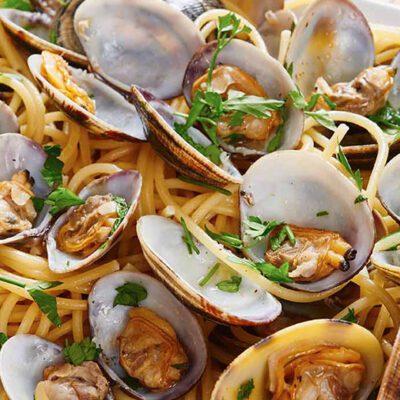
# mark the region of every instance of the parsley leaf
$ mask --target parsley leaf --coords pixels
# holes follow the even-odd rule
[[[199,282],[199,286],[202,287],[204,287],[210,280],[213,277],[220,267],[220,263],[216,263],[208,272]]]
[[[324,210],[325,211],[320,211],[316,213],[316,216],[319,217],[325,216],[329,215],[329,212]]]
[[[284,67],[290,76],[292,78],[293,78],[294,66],[293,62],[288,65],[289,64],[285,63]]]
[[[68,189],[63,187],[59,187],[51,193],[45,201],[45,204],[51,205],[50,212],[53,216],[54,215],[67,208],[77,205],[81,205],[85,203],[85,201],[79,197],[74,193]]]
[[[258,241],[269,235],[272,231],[274,229],[278,226],[282,224],[282,223],[275,220],[269,222],[263,221],[258,217],[254,216],[249,216],[247,220],[243,223],[246,225],[245,234],[248,237],[254,240]]]
[[[267,152],[270,153],[274,152],[275,151],[280,147],[284,133],[284,122],[281,124],[280,124],[275,134],[269,142],[267,148]]]
[[[0,333],[0,349],[1,349],[8,339],[8,337],[5,333],[1,332]]]
[[[178,179],[184,182],[192,184],[209,189],[218,192],[227,196],[231,196],[232,194],[233,193],[223,188],[199,181],[185,176],[178,176]]]
[[[362,194],[359,195],[359,197],[358,195],[354,201],[355,204],[361,203],[368,200],[368,198]]]
[[[345,316],[341,318],[341,320],[354,323],[358,323],[358,319],[356,317],[354,308],[348,308],[348,312]]]
[[[332,131],[336,129],[336,126],[334,122],[327,111],[325,110],[320,110],[316,111],[312,111],[314,112],[309,111],[305,111],[305,115],[306,115],[312,118],[321,125],[328,129]]]
[[[239,235],[223,232],[220,234],[215,233],[211,231],[206,227],[205,230],[208,235],[213,239],[222,244],[224,244],[238,249],[242,249],[243,247],[243,243],[239,236]]]
[[[281,283],[289,283],[293,282],[293,279],[289,277],[289,263],[287,262],[283,263],[279,268],[269,263],[264,262],[260,263],[254,263],[255,268],[261,272],[263,276],[274,282]]]
[[[385,127],[395,129],[400,131],[400,111],[393,108],[388,101],[385,106],[376,112],[375,114],[367,117],[376,123]]]
[[[296,240],[294,235],[291,229],[288,225],[285,225],[278,233],[275,237],[270,238],[270,243],[272,251],[276,251],[282,244],[286,239],[288,239],[292,247],[296,245]]]
[[[39,307],[39,308],[55,326],[60,327],[62,323],[57,310],[57,302],[55,297],[49,294],[44,292],[39,289],[33,288],[28,290],[28,292]]]
[[[78,343],[74,343],[69,345],[67,341],[63,350],[63,354],[65,361],[76,366],[82,365],[81,364],[86,361],[93,361],[97,360],[102,351],[101,347],[97,347],[96,343],[89,338],[85,338],[82,342]]]
[[[363,187],[363,179],[360,170],[356,170],[354,173],[349,162],[343,151],[343,149],[339,144],[339,150],[337,156],[338,161],[343,165],[346,170],[352,177],[355,181],[359,190],[361,191]]]
[[[120,305],[138,307],[139,303],[147,298],[148,293],[146,289],[141,285],[137,283],[133,282],[129,282],[115,289],[118,293],[115,298],[113,303],[113,307]]]
[[[44,199],[34,196],[30,198],[32,199],[31,200],[35,209],[37,213],[40,213],[44,207],[45,201]]]
[[[222,291],[231,293],[235,293],[239,291],[242,278],[238,276],[234,275],[235,276],[231,276],[230,280],[225,280],[220,282],[216,285],[218,289]]]
[[[33,11],[33,8],[29,0],[3,0],[0,4],[0,8],[8,8],[15,9],[23,11]]]
[[[58,157],[60,156],[61,152],[61,147],[58,145],[50,146],[52,145],[45,145],[44,149],[48,156],[41,171],[42,177],[48,184],[50,186],[58,185],[62,183],[63,179],[62,175],[62,171],[64,164]]]
[[[253,378],[251,379],[246,382],[240,385],[240,387],[237,396],[237,400],[245,400],[249,399],[252,392],[255,387]]]
[[[116,231],[123,221],[129,210],[129,206],[124,198],[119,196],[113,196],[113,200],[116,204],[116,208],[118,217],[115,221],[109,235],[110,236]]]
[[[184,232],[184,234],[183,239],[187,246],[188,251],[190,255],[192,255],[194,251],[196,254],[200,254],[200,251],[195,244],[193,240],[193,238],[190,232],[187,227],[185,220],[182,217],[181,219],[181,224],[183,228]]]
[[[58,34],[56,30],[51,30],[49,33],[49,39],[50,43],[55,44],[57,44],[58,40]]]

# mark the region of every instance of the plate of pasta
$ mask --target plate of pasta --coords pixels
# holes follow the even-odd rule
[[[400,4],[367,0],[253,0],[0,0],[0,400],[350,400],[399,400],[400,326]]]

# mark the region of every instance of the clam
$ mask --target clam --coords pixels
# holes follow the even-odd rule
[[[74,18],[75,30],[94,71],[112,84],[125,92],[129,92],[131,84],[135,84],[151,92],[156,96],[164,99],[178,96],[181,92],[181,85],[185,69],[192,55],[203,42],[200,34],[193,22],[176,8],[160,0],[149,1],[145,0],[87,0],[77,8]]]
[[[2,165],[0,173],[0,244],[12,243],[28,237],[37,236],[44,232],[50,221],[51,217],[48,211],[48,207],[44,207],[41,211],[36,211],[30,197],[46,198],[50,191],[49,187],[42,177],[41,172],[47,157],[41,146],[32,140],[19,134],[11,133],[0,134],[0,158]]]
[[[140,174],[135,171],[122,171],[115,174],[95,180],[81,190],[79,196],[82,200],[82,204],[71,208],[58,218],[48,233],[47,242],[47,248],[49,268],[56,273],[63,273],[70,272],[92,263],[107,253],[128,225],[135,210],[141,189],[142,179]]]
[[[368,260],[374,243],[375,231],[373,215],[366,201],[358,202],[359,190],[333,166],[316,154],[286,150],[264,156],[252,165],[243,178],[240,200],[242,240],[248,247],[246,254],[255,261],[266,261],[278,267],[285,262],[289,263],[292,282],[286,284],[296,289],[309,292],[321,292],[337,286],[349,280],[361,270]],[[268,236],[259,236],[254,242],[251,231],[252,223],[274,223]]]
[[[219,0],[165,0],[167,3],[176,7],[187,16],[192,20],[194,20],[198,17],[203,13],[211,9],[223,8],[223,3]]]
[[[169,219],[158,216],[146,216],[140,218],[137,225],[137,232],[145,257],[157,275],[176,295],[194,309],[220,322],[236,325],[256,325],[268,323],[277,317],[281,311],[280,303],[271,295],[255,285],[246,278],[242,278],[238,291],[230,293],[217,288],[218,281],[229,280],[234,273],[227,266],[221,265],[206,284],[201,283],[219,261],[204,246],[196,242],[199,254],[190,254],[183,239],[184,233],[182,226]]]
[[[397,110],[399,110],[400,108],[400,52],[399,52],[392,62],[391,66],[396,70],[396,74],[394,80],[394,85],[392,90],[389,96],[389,101],[392,106]]]
[[[71,390],[72,382],[77,381],[76,374],[80,375],[76,389],[78,393],[86,383],[92,383],[95,387],[101,379],[108,390],[108,383],[95,362],[84,363],[78,367],[65,363],[61,347],[37,336],[25,334],[18,334],[7,341],[3,346],[0,355],[0,378],[9,400],[31,400],[35,398],[39,400],[50,400],[70,398],[75,398],[76,394],[75,389]],[[107,395],[100,398],[103,400],[113,400],[114,397],[109,389]],[[86,381],[84,373],[86,368],[90,368],[89,381]],[[45,374],[54,376],[44,381]],[[91,379],[97,379],[97,382],[90,382]],[[57,370],[61,371],[57,377]]]
[[[1,101],[0,102],[0,134],[7,133],[19,133],[20,128],[17,117],[14,112],[5,102]]]
[[[200,151],[199,148],[205,149],[213,143],[201,132],[195,128],[191,128],[187,131],[192,145],[175,131],[175,124],[184,124],[183,118],[176,116],[172,108],[166,103],[154,97],[151,93],[132,86],[130,100],[136,107],[140,115],[149,141],[161,157],[184,175],[203,181],[220,186],[230,183],[238,183],[242,180],[239,172],[231,162],[227,153],[222,152],[219,165],[215,164]]]
[[[245,351],[231,363],[219,379],[212,394],[211,400],[235,400],[239,398],[246,398],[250,400],[263,399],[279,399],[294,398],[299,399],[338,398],[338,393],[345,398],[351,398],[355,400],[366,400],[378,382],[383,371],[383,353],[379,342],[371,332],[361,326],[342,321],[322,319],[301,323],[282,330],[275,334],[262,340]],[[240,397],[240,393],[247,393],[247,397]]]
[[[190,390],[200,378],[204,370],[207,359],[207,350],[202,331],[196,319],[160,282],[149,276],[144,274],[125,271],[120,271],[107,276],[99,280],[94,286],[89,297],[89,318],[93,339],[103,350],[99,361],[106,373],[126,392],[135,398],[143,400],[169,400],[178,398]],[[157,324],[160,328],[164,325],[169,326],[169,341],[174,341],[174,349],[185,353],[186,359],[181,368],[175,364],[176,358],[169,358],[169,367],[185,370],[178,378],[173,385],[158,391],[150,390],[148,385],[153,384],[152,376],[159,377],[158,372],[159,365],[163,365],[164,357],[170,357],[171,342],[166,350],[160,335],[159,351],[155,356],[156,366],[151,365],[153,361],[148,360],[152,368],[150,372],[148,368],[140,372],[140,365],[145,361],[144,348],[147,354],[153,354],[152,346],[157,346],[154,341],[157,336]],[[140,289],[142,294],[138,307],[130,307],[116,303],[116,297],[126,285]],[[131,352],[142,349],[141,360],[137,359],[136,368],[128,368],[124,361],[126,354],[131,354],[131,360],[135,362],[135,355],[128,352],[124,346],[129,330],[136,331],[136,336],[131,339]],[[129,384],[128,375],[138,380],[141,384],[134,386]],[[147,321],[148,330],[140,331],[143,322]],[[146,388],[143,382],[147,383]]]
[[[134,106],[129,103],[123,96],[98,79],[94,75],[83,70],[70,67],[60,56],[43,51],[42,55],[33,55],[29,57],[28,64],[32,74],[40,87],[55,103],[58,107],[72,118],[95,134],[100,134],[108,136],[114,139],[123,139],[132,141],[145,140],[143,128],[138,114]],[[59,75],[65,80],[59,79]]]
[[[359,9],[349,0],[320,0],[312,3],[302,16],[294,31],[288,52],[286,61],[288,65],[293,64],[293,76],[298,86],[307,96],[311,93],[318,78],[323,77],[330,84],[341,82],[348,82],[355,78],[361,71],[369,67],[373,66],[375,57],[373,37],[370,28],[366,19]]]
[[[247,87],[254,86],[254,92],[248,94],[279,100],[284,100],[290,91],[295,90],[295,86],[288,73],[279,62],[252,45],[241,40],[234,39],[220,54],[217,60],[218,67],[227,66],[237,68],[234,74],[239,74],[246,83]],[[268,145],[276,132],[279,124],[283,123],[283,137],[280,144],[280,149],[291,149],[298,146],[303,130],[303,112],[296,108],[289,100],[285,105],[286,118],[283,122],[281,117],[272,116],[265,122],[271,125],[267,130],[265,137],[260,138],[246,137],[233,143],[229,139],[231,135],[220,137],[223,147],[231,153],[239,153],[246,156],[253,155],[262,155],[266,153]],[[209,68],[211,59],[216,49],[217,43],[212,42],[200,48],[193,57],[187,68],[183,83],[183,91],[186,101],[190,105],[195,91],[202,86],[201,82]],[[220,89],[221,92],[229,90],[231,86],[235,88],[235,80],[232,75],[232,82],[227,83],[227,88]],[[261,130],[258,126],[254,131]],[[219,79],[216,75],[213,79]],[[214,74],[218,73],[216,68]],[[247,89],[243,87],[243,92]],[[222,73],[226,75],[227,71]]]
[[[61,55],[70,62],[82,66],[87,66],[87,60],[85,56],[64,48],[52,43],[54,32],[51,28],[52,23],[52,19],[49,15],[41,13],[34,13],[25,11],[21,11],[13,9],[2,9],[0,12],[0,19],[6,29],[12,36],[20,41],[30,48],[41,51],[49,51]]]

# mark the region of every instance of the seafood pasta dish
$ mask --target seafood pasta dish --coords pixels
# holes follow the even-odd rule
[[[369,0],[0,0],[0,400],[400,400],[400,39],[400,4]]]

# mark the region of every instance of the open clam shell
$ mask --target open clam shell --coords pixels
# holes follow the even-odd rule
[[[19,133],[20,129],[20,128],[17,117],[14,112],[5,102],[1,101],[0,102],[0,134],[9,133]]]
[[[253,45],[241,40],[234,39],[220,54],[217,60],[217,64],[229,65],[237,67],[244,71],[255,79],[260,84],[271,99],[284,100],[287,96],[289,92],[296,89],[295,85],[284,67],[276,60]],[[196,81],[207,72],[212,56],[216,49],[216,42],[212,42],[200,48],[193,57],[189,64],[185,73],[183,84],[183,91],[186,101],[191,104],[193,86]],[[299,143],[303,130],[304,117],[303,112],[295,107],[292,102],[287,102],[286,107],[287,116],[284,128],[284,132],[281,144],[279,149],[291,149],[296,147]],[[252,155],[250,154],[262,155],[266,153],[267,143],[262,143],[261,149],[252,149],[245,147],[228,145],[225,142],[224,147],[230,152],[238,152],[244,155]]]
[[[367,202],[355,204],[355,200],[359,194],[357,188],[334,167],[316,154],[288,150],[278,152],[265,156],[252,165],[244,176],[241,191],[240,205],[243,237],[245,237],[245,221],[251,216],[255,216],[264,221],[271,221],[275,220],[305,228],[315,228],[339,233],[357,252],[355,259],[350,262],[350,268],[346,271],[337,270],[328,276],[318,281],[309,283],[292,283],[287,285],[297,289],[310,292],[321,292],[337,286],[347,281],[359,272],[368,260],[374,243],[375,233],[374,219]],[[256,261],[263,261],[266,248],[266,242],[261,240],[259,244],[247,250],[247,255]],[[323,210],[329,214],[322,217],[316,215]]]
[[[21,171],[27,170],[33,180],[32,190],[35,196],[39,198],[46,198],[50,191],[49,187],[42,177],[41,172],[47,157],[41,146],[32,140],[22,135],[14,133],[6,133],[0,135],[0,158],[2,167],[0,170],[0,181],[9,181],[17,173]],[[32,229],[24,231],[15,235],[8,237],[0,237],[0,244],[12,243],[23,239],[27,237],[37,236],[44,232],[51,220],[51,216],[48,211],[48,207],[44,207],[35,219]]]
[[[70,67],[71,74],[76,84],[83,89],[94,98],[96,105],[95,115],[73,101],[50,83],[42,73],[41,68],[43,60],[42,55],[31,55],[28,60],[29,67],[36,81],[43,91],[47,93],[59,108],[66,113],[73,119],[87,128],[93,133],[105,135],[114,139],[136,141],[141,141],[145,140],[144,130],[139,116],[134,106],[127,101],[123,96],[98,79],[92,74],[82,70]]]
[[[157,275],[176,295],[194,309],[220,322],[236,325],[256,325],[268,323],[277,317],[281,311],[281,304],[272,296],[243,277],[238,293],[223,292],[216,287],[216,283],[224,279],[229,279],[232,274],[227,267],[221,266],[216,274],[212,278],[208,284],[202,287],[198,284],[218,261],[203,245],[195,243],[201,253],[190,255],[182,238],[184,234],[182,226],[173,221],[159,216],[146,216],[139,219],[137,226],[137,232],[145,257]]]
[[[176,7],[193,21],[206,11],[214,9],[223,8],[223,5],[220,0],[165,0],[167,3]]]
[[[378,381],[383,371],[383,355],[380,344],[373,334],[366,329],[358,325],[336,320],[315,320],[295,325],[282,330],[275,334],[262,340],[245,351],[231,363],[219,379],[212,394],[211,400],[237,400],[241,385],[252,379],[254,387],[247,399],[252,400],[264,399],[269,400],[273,398],[273,394],[269,392],[269,375],[275,373],[268,368],[270,360],[289,351],[293,355],[321,345],[344,347],[355,351],[359,353],[366,368],[360,387],[353,400],[366,400]]]
[[[185,69],[192,55],[203,42],[200,34],[193,22],[176,8],[160,0],[86,0],[76,11],[74,19],[75,30],[89,59],[93,70],[105,79],[125,92],[129,92],[131,84],[136,84],[151,92],[159,98],[171,98],[180,94],[182,81]]]
[[[89,306],[89,317],[93,340],[104,349],[99,359],[100,363],[110,378],[120,385],[122,389],[135,398],[142,400],[170,400],[178,398],[190,390],[200,378],[205,368],[207,359],[207,350],[202,331],[196,319],[159,281],[145,274],[124,271],[120,271],[107,276],[99,280],[94,286],[90,294],[88,302]],[[133,389],[124,382],[126,375],[119,362],[119,350],[117,341],[129,319],[128,313],[131,307],[121,305],[113,306],[117,288],[129,282],[133,282],[141,285],[147,290],[148,296],[139,305],[154,311],[157,315],[166,320],[171,324],[180,340],[189,359],[189,370],[177,384],[166,391],[158,392],[151,392],[144,389]]]
[[[110,194],[121,197],[125,200],[129,207],[128,211],[116,230],[109,236],[106,242],[91,254],[83,258],[73,254],[66,253],[58,248],[57,242],[56,238],[60,229],[68,220],[71,214],[77,207],[72,207],[58,218],[48,233],[47,244],[48,261],[50,270],[56,273],[64,273],[76,270],[94,262],[108,252],[112,246],[128,225],[134,213],[141,191],[142,179],[140,173],[136,171],[124,171],[95,180],[80,191],[79,196],[83,201],[94,195],[105,195]]]
[[[136,107],[140,115],[147,134],[147,138],[154,148],[162,158],[183,174],[198,180],[221,186],[230,183],[241,183],[241,176],[239,172],[231,162],[227,153],[223,152],[221,155],[221,166],[216,165],[182,138],[174,129],[174,123],[183,123],[183,119],[175,116],[172,108],[166,103],[157,99],[149,93],[136,87],[132,86],[130,100]],[[195,128],[189,128],[188,133],[192,140],[205,147],[212,143],[205,135]]]
[[[399,52],[392,62],[391,66],[396,70],[396,74],[394,78],[394,85],[388,99],[389,103],[397,110],[399,110],[400,108],[400,52]]]
[[[349,0],[322,0],[313,2],[305,12],[294,30],[286,61],[288,65],[293,64],[293,76],[300,89],[308,96],[313,90],[316,80],[321,76],[325,78],[329,84],[352,81],[363,69],[373,66],[375,57],[373,37],[370,28],[366,19],[359,9]]]
[[[3,346],[0,353],[0,376],[2,384],[10,400],[32,400],[34,395],[37,384],[43,379],[43,370],[47,367],[58,364],[63,362],[62,347],[34,335],[19,334],[9,339]]]
[[[87,66],[88,62],[86,57],[73,51],[59,46],[50,42],[51,27],[50,27],[52,22],[48,15],[38,13],[34,13],[12,9],[2,9],[0,12],[0,19],[6,29],[12,36],[20,41],[30,48],[41,51],[46,50],[61,55],[71,63],[82,66]],[[36,29],[27,30],[25,26],[36,27]]]

